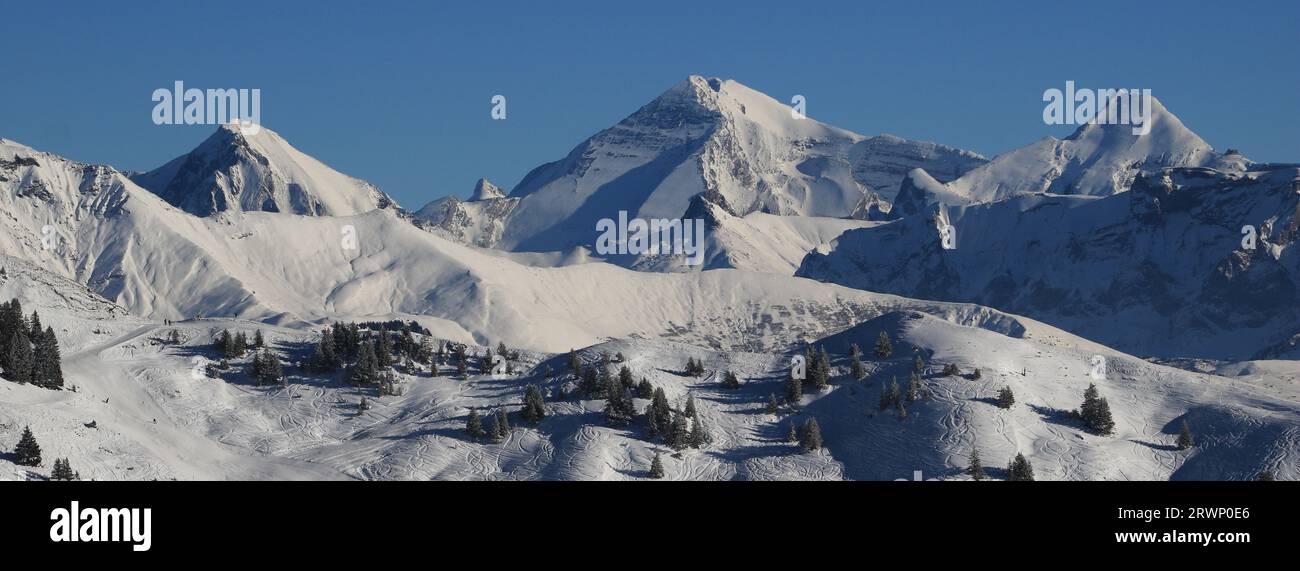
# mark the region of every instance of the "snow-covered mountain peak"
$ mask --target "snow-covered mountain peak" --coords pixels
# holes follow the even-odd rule
[[[505,197],[507,193],[484,178],[480,178],[476,183],[475,187],[470,199],[472,201],[478,201],[501,198]]]
[[[784,103],[732,80],[691,76],[668,89],[617,124],[582,142],[562,160],[537,167],[510,194],[521,199],[506,225],[500,246],[518,251],[560,251],[593,242],[596,220],[615,217],[620,210],[641,218],[679,218],[699,194],[733,216],[741,217],[757,212],[796,216],[849,217],[878,210],[887,202],[880,193],[892,193],[907,170],[920,167],[946,182],[985,162],[980,156],[935,144],[885,137],[867,137],[806,118]]]
[[[396,205],[391,198],[369,183],[340,173],[295,148],[279,135],[264,126],[252,129],[226,124],[188,153],[155,170],[132,177],[134,181],[174,205],[198,216],[206,216],[227,212],[252,211],[282,212],[304,215],[349,216]]]
[[[1242,172],[1253,163],[1238,154],[1220,155],[1206,142],[1188,128],[1158,100],[1152,97],[1148,117],[1150,132],[1135,133],[1133,124],[1092,123],[1083,125],[1065,139],[1046,137],[1028,145],[1001,155],[938,189],[930,188],[925,202],[932,204],[942,201],[948,204],[971,204],[997,201],[1021,194],[1042,194],[1106,196],[1126,191],[1140,172],[1173,167],[1207,167],[1226,172]],[[911,201],[910,211],[917,211],[921,206],[920,195],[914,192],[899,202]],[[1108,114],[1104,108],[1098,115]]]

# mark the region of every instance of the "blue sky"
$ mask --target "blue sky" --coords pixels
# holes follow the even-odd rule
[[[1042,91],[1073,79],[1082,87],[1150,88],[1183,122],[1220,150],[1233,146],[1258,161],[1300,161],[1300,67],[1295,30],[1300,14],[1296,2],[845,2],[456,2],[258,2],[160,2],[27,2],[6,4],[0,26],[4,58],[0,95],[0,136],[75,159],[135,170],[148,170],[192,148],[212,132],[209,126],[155,126],[150,119],[152,91],[182,79],[188,87],[262,89],[262,121],[303,151],[348,174],[373,181],[410,209],[445,194],[466,195],[481,175],[509,189],[538,164],[561,158],[581,140],[616,122],[691,73],[732,78],[787,102],[793,94],[805,95],[810,117],[867,135],[886,132],[996,155],[1047,135],[1067,136],[1072,128],[1042,124]],[[508,96],[508,120],[491,121],[490,100],[495,93]]]

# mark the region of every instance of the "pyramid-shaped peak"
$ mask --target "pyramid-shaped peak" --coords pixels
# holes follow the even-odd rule
[[[476,183],[473,193],[470,199],[472,201],[477,201],[501,198],[505,197],[506,193],[501,189],[484,178],[480,178]]]

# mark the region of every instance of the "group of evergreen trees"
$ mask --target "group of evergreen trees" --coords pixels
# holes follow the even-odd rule
[[[912,403],[928,394],[927,390],[923,388],[919,375],[914,372],[910,375],[907,391],[903,392],[895,376],[888,385],[882,383],[878,406],[881,411],[893,408],[897,411],[900,419],[905,419],[908,414],[906,403]]]
[[[51,474],[51,479],[57,481],[69,481],[80,480],[79,473],[73,471],[67,458],[55,459]]]
[[[58,341],[52,328],[43,326],[37,313],[33,312],[28,320],[24,315],[20,302],[15,299],[6,303],[0,303],[0,370],[9,381],[21,384],[30,384],[49,389],[60,389],[64,383]]]
[[[1032,465],[1020,452],[1009,462],[1007,472],[1007,481],[1034,481],[1034,474]],[[965,472],[978,482],[986,478],[980,455],[977,449],[972,452],[969,465]]]
[[[706,371],[702,361],[697,361],[692,357],[688,359],[685,369],[685,371],[689,376],[696,377],[700,377],[704,375]]]
[[[663,443],[677,450],[688,448],[701,448],[712,442],[712,437],[700,418],[693,395],[689,396],[682,412],[672,409],[662,388],[655,388],[650,403],[645,409],[644,420],[647,430],[647,437],[651,440],[662,438]]]
[[[18,442],[13,452],[14,463],[21,466],[38,467],[42,464],[42,452],[29,426],[25,426]],[[79,474],[73,471],[68,458],[57,458],[54,462],[51,474],[51,480],[80,480]]]
[[[477,410],[471,409],[467,417],[465,431],[470,437],[475,439],[487,437],[496,442],[505,439],[512,430],[509,419],[509,413],[505,407],[499,407],[490,418],[486,429]],[[523,406],[517,411],[520,417],[526,422],[535,425],[547,415],[540,387],[531,384],[526,387]]]

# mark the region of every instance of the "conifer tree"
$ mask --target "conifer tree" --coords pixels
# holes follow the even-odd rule
[[[1181,429],[1177,441],[1177,448],[1180,450],[1186,450],[1194,446],[1194,440],[1190,431],[1187,421],[1184,419],[1181,424]]]
[[[824,347],[822,347],[816,356],[816,366],[811,369],[809,377],[811,388],[817,391],[821,391],[827,388],[829,383],[830,365],[829,357]]]
[[[524,405],[520,412],[522,418],[527,422],[535,425],[545,417],[546,413],[540,388],[536,385],[529,385],[526,387],[526,391],[524,401]]]
[[[685,416],[677,413],[673,418],[669,430],[665,435],[665,443],[676,450],[680,450],[689,446],[690,442],[690,435],[687,420]]]
[[[727,371],[724,375],[722,383],[722,388],[733,389],[739,389],[741,385],[739,378],[733,371]]]
[[[40,465],[42,461],[40,447],[31,431],[29,426],[25,426],[19,441],[14,451],[14,463],[21,466],[28,466],[35,467]]]
[[[691,421],[690,446],[694,448],[702,448],[712,442],[712,437],[700,419],[697,412],[691,413]]]
[[[568,365],[573,376],[576,379],[580,377],[582,370],[581,363],[575,351],[572,348],[568,356]]]
[[[914,402],[920,398],[920,386],[921,380],[919,376],[916,372],[910,374],[906,395],[906,399],[909,403]]]
[[[800,446],[803,451],[807,452],[820,449],[823,445],[822,438],[819,426],[815,418],[810,418],[805,424],[799,435]]]
[[[68,458],[62,458],[55,461],[51,475],[51,479],[57,481],[71,481],[77,478],[69,463]]]
[[[466,422],[466,433],[471,437],[476,439],[484,435],[483,431],[482,422],[476,410],[475,409],[471,409]]]
[[[790,443],[798,442],[800,438],[798,429],[793,421],[791,421],[788,426],[786,441]]]
[[[857,355],[851,356],[850,373],[853,378],[860,381],[865,378],[866,374],[865,368]]]
[[[684,414],[689,417],[693,417],[696,413],[696,407],[694,398],[692,394],[688,394],[688,398],[684,407]]]
[[[774,394],[769,394],[769,398],[767,403],[766,412],[770,414],[777,414],[779,411],[779,404]]]
[[[875,354],[878,359],[887,359],[892,355],[893,349],[892,343],[889,336],[885,331],[882,330],[876,341],[874,349]]]
[[[626,365],[620,367],[618,375],[619,386],[621,390],[633,390],[637,387],[631,371]]]
[[[1256,481],[1275,481],[1275,477],[1272,471],[1268,470],[1263,470],[1256,476]]]
[[[654,390],[653,386],[643,377],[637,385],[637,389],[638,397],[644,399],[649,399],[653,398]]]
[[[889,395],[890,403],[896,405],[901,402],[901,390],[896,377],[893,377],[889,389]]]
[[[999,390],[997,398],[997,406],[1004,409],[1009,409],[1015,404],[1015,398],[1012,391],[1009,387],[1005,386]]]
[[[970,463],[967,472],[974,480],[978,481],[982,480],[986,477],[978,450],[976,449],[971,452]]]
[[[463,379],[468,377],[468,362],[466,353],[463,347],[457,350],[456,359],[457,357],[457,375]]]
[[[4,372],[7,379],[18,384],[26,384],[34,381],[33,373],[35,362],[34,356],[28,333],[21,328],[12,333],[7,355],[7,364]]]
[[[652,479],[662,479],[665,475],[660,453],[656,451],[655,455],[653,458],[649,472],[648,477]]]
[[[647,406],[644,412],[645,421],[647,429],[647,438],[652,440],[660,434],[660,423],[657,417],[656,410],[653,406]]]
[[[849,353],[850,357],[861,357],[861,350],[857,343],[851,343],[850,346]]]
[[[979,368],[975,368],[972,373],[971,378],[973,380],[980,380],[982,376],[981,370]]]
[[[256,331],[253,343],[253,347],[260,349],[264,347],[265,343],[263,332],[260,329]]]
[[[915,360],[914,367],[914,372],[918,374],[924,371],[925,365],[920,355],[917,355]]]
[[[1010,463],[1008,469],[1008,481],[1034,481],[1034,476],[1032,466],[1028,460],[1019,452]]]
[[[1102,435],[1109,435],[1113,433],[1114,423],[1107,400],[1100,396],[1095,384],[1090,384],[1084,394],[1084,401],[1079,410],[1079,416],[1088,428]]]
[[[64,380],[61,365],[61,355],[53,328],[47,328],[40,337],[35,340],[35,345],[33,349],[33,361],[32,378],[34,384],[49,389],[58,389],[63,386]]]
[[[666,436],[671,428],[672,418],[672,412],[665,393],[662,388],[656,388],[653,395],[651,406],[654,410],[654,418],[658,423],[657,432]]]
[[[370,386],[376,384],[378,380],[378,366],[373,343],[369,342],[363,342],[359,350],[356,362],[349,368],[347,376],[349,383],[358,386]]]
[[[802,397],[802,381],[794,376],[793,371],[787,372],[787,378],[785,382],[785,397],[787,402],[793,405],[797,405]]]
[[[500,438],[506,438],[512,430],[509,422],[507,410],[503,407],[497,409],[496,416],[496,422],[497,436]]]

